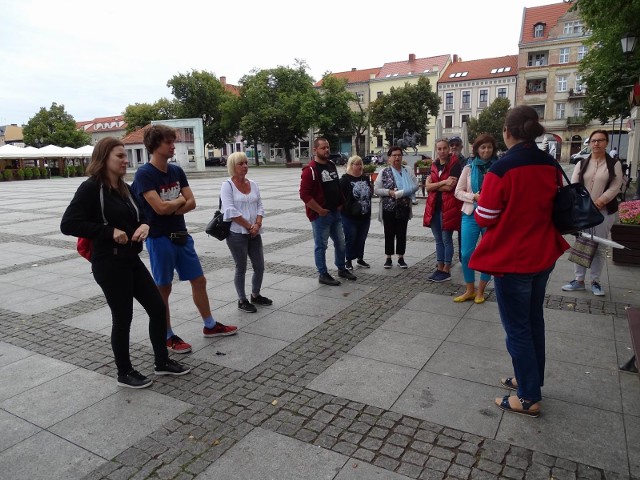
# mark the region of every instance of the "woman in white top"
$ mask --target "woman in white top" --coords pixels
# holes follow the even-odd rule
[[[255,305],[272,305],[272,300],[260,295],[264,271],[264,260],[261,236],[264,210],[258,186],[255,182],[246,178],[248,170],[248,159],[244,152],[235,152],[227,158],[227,168],[231,178],[222,184],[221,191],[222,210],[225,221],[232,221],[229,234],[226,241],[236,265],[234,283],[239,298],[238,307],[242,311],[253,313],[257,311]],[[247,265],[247,256],[251,261],[253,271],[251,297],[248,301],[245,291],[245,280]]]
[[[590,134],[589,141],[592,152],[588,158],[577,163],[574,169],[571,179],[572,183],[580,183],[588,190],[594,203],[604,216],[604,221],[591,230],[594,235],[603,238],[608,238],[618,207],[617,197],[623,181],[622,176],[622,168],[620,162],[606,153],[609,137],[607,130],[595,130]],[[599,244],[590,267],[591,287],[592,293],[597,296],[604,296],[605,294],[600,284],[600,276],[605,260],[605,247]],[[585,290],[586,267],[575,264],[575,279],[562,287],[562,291],[574,291]]]

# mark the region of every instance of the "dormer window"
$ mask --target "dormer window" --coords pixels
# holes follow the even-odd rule
[[[545,24],[543,23],[537,23],[534,27],[534,38],[542,38],[544,35],[544,30]]]

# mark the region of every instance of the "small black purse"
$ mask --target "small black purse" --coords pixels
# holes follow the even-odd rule
[[[563,186],[561,179],[558,184],[558,190],[554,201],[553,214],[553,222],[561,234],[570,234],[591,228],[604,222],[604,217],[593,202],[587,189],[582,185],[578,183],[571,183],[568,177],[556,160],[556,166],[561,172],[568,184]]]
[[[211,221],[206,225],[205,231],[208,235],[212,236],[221,241],[226,239],[230,233],[231,222],[224,221],[224,217],[221,211],[222,206],[221,203],[221,199],[219,199],[219,209],[215,212],[213,217]]]

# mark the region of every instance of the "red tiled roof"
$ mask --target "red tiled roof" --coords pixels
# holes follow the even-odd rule
[[[127,135],[121,140],[125,145],[134,144],[144,144],[143,139],[145,131],[151,127],[151,124],[149,124]]]
[[[76,128],[79,129],[81,128],[88,133],[110,131],[118,131],[126,129],[127,125],[122,114],[117,116],[101,117],[88,121],[76,122]]]
[[[369,81],[373,73],[374,77],[379,73],[380,69],[379,67],[374,68],[359,70],[353,69],[349,71],[343,72],[337,72],[335,73],[331,72],[331,75],[341,79],[346,79],[348,84],[355,83],[364,83]],[[316,88],[322,86],[323,82],[322,79],[315,83]]]
[[[433,67],[437,66],[438,70],[442,71],[451,57],[449,54],[443,55],[416,59],[412,54],[409,59],[402,61],[385,63],[376,77],[377,79],[399,76],[404,76],[412,74],[418,74],[427,73],[433,71]]]
[[[518,70],[517,66],[518,55],[510,55],[506,56],[467,61],[460,61],[450,64],[443,73],[438,82],[440,84],[444,83],[464,81],[474,79],[483,79],[496,77],[517,76]],[[498,71],[491,73],[493,69],[498,70],[503,69],[503,71]],[[461,74],[454,77],[451,75]]]
[[[521,37],[520,38],[520,44],[544,41],[548,39],[551,29],[557,25],[558,21],[569,9],[574,4],[562,2],[560,3],[542,6],[528,8],[524,8]],[[543,38],[534,38],[534,26],[539,23],[544,23],[545,25]]]

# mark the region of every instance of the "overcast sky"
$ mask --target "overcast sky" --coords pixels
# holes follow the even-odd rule
[[[163,97],[172,98],[166,82],[175,75],[195,70],[206,70],[234,85],[251,70],[294,65],[296,58],[307,62],[311,76],[317,80],[327,71],[337,72],[378,67],[387,62],[406,60],[411,52],[418,58],[455,53],[466,60],[517,54],[523,8],[560,2],[551,0],[447,0],[370,1],[326,0],[321,2],[245,0],[225,1],[189,0],[108,0],[100,2],[81,0],[20,0],[0,2],[0,124],[25,123],[42,107],[49,108],[53,102],[60,104],[78,121],[121,114],[129,104],[155,101]]]

